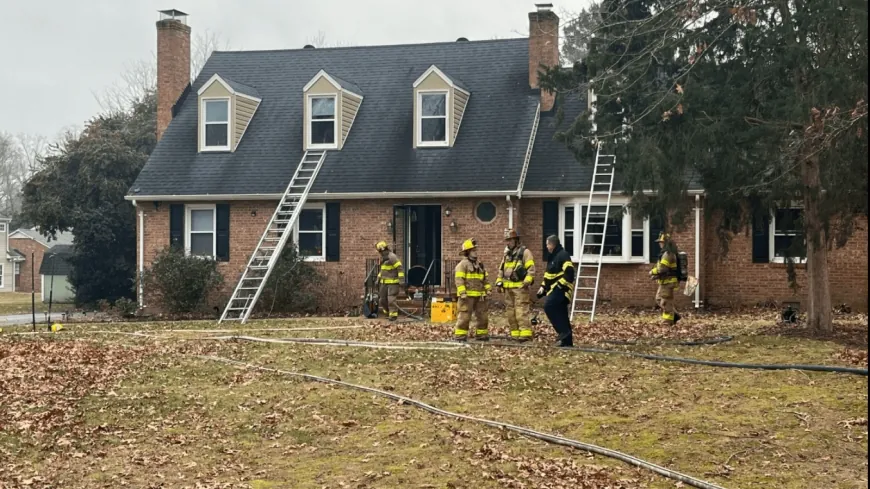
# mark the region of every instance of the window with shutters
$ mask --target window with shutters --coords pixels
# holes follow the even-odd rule
[[[798,207],[784,209],[778,209],[774,211],[769,224],[769,252],[770,262],[777,263],[784,263],[787,256],[791,256],[795,261],[800,263],[805,262],[805,242],[803,228],[803,209]]]
[[[306,261],[325,261],[326,257],[326,211],[324,203],[314,203],[305,205],[294,228],[294,243],[296,243],[298,252]]]
[[[202,205],[187,205],[185,215],[185,250],[188,255],[212,258],[216,257],[216,209],[214,204],[204,204]]]
[[[587,198],[565,199],[560,201],[559,236],[564,248],[572,255],[572,260],[578,261],[582,251],[584,263],[597,262],[601,243],[603,242],[603,263],[641,263],[649,261],[649,221],[641,217],[633,217],[630,211],[623,212],[623,206],[628,203],[615,198],[616,202],[611,201],[609,216],[605,224],[600,223],[604,217],[606,202],[593,202],[592,208],[588,206],[589,202]],[[593,219],[589,226],[585,244],[585,250],[580,250],[583,245],[583,233],[586,221],[591,215]]]

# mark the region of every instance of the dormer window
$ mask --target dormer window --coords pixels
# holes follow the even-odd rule
[[[341,150],[347,140],[351,128],[360,108],[363,98],[360,88],[351,82],[329,74],[321,69],[303,88],[303,102],[304,112],[303,139],[305,150],[324,150],[328,149]]]
[[[439,148],[452,147],[455,143],[470,95],[469,90],[456,78],[450,76],[432,64],[413,84],[414,94],[414,137],[413,141],[415,147],[434,147]]]
[[[203,127],[203,150],[229,150],[229,122],[230,102],[230,98],[221,98],[219,99],[203,99],[202,104],[203,118],[204,122]]]
[[[337,124],[336,109],[336,96],[330,95],[309,96],[309,110],[310,116],[309,139],[309,148],[336,148],[336,128]]]
[[[447,109],[448,91],[436,91],[430,92],[418,91],[418,113],[420,116],[418,131],[420,138],[418,142],[418,146],[445,146],[448,144],[447,133]]]

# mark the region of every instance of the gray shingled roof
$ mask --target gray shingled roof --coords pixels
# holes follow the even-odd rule
[[[235,91],[239,93],[257,98],[260,98],[260,94],[255,88],[232,80],[225,77],[221,74],[221,78]]]
[[[345,80],[341,78],[330,75],[343,89],[350,91],[358,95],[364,95],[362,91],[359,86],[352,82]]]
[[[71,232],[61,233],[63,232],[56,233],[56,238],[49,241],[49,238],[44,236],[34,229],[20,228],[12,232],[15,233],[21,233],[28,237],[37,241],[50,248],[57,245],[67,245],[73,243],[74,236]]]
[[[72,255],[73,249],[73,245],[56,245],[50,250],[46,252],[39,270],[39,275],[68,275],[72,269],[71,265],[67,259]]]
[[[528,87],[528,39],[522,39],[384,46],[272,51],[214,52],[193,84],[190,96],[184,102],[131,189],[131,195],[282,194],[302,154],[302,87],[321,70],[354,83],[366,94],[343,151],[330,151],[313,187],[313,193],[516,191],[537,104],[537,94]],[[195,92],[215,73],[255,88],[263,99],[235,153],[197,153],[197,108]],[[413,82],[432,65],[461,79],[471,94],[454,148],[413,148]]]
[[[554,140],[555,134],[568,128],[574,119],[586,109],[587,99],[585,94],[578,91],[564,96],[553,111],[542,113],[523,190],[524,194],[532,192],[587,192],[591,189],[592,176],[594,168],[594,157],[585,161],[577,159],[564,143]],[[623,188],[623,181],[618,170],[614,177],[614,192],[621,192]],[[702,188],[696,177],[687,177],[690,190],[701,190]],[[564,116],[561,122],[557,122],[556,113],[561,106]]]

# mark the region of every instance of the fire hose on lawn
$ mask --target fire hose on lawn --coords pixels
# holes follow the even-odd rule
[[[507,347],[542,349],[552,349],[562,351],[595,354],[622,355],[649,360],[683,363],[715,367],[766,370],[800,370],[850,374],[868,376],[868,370],[848,367],[816,365],[784,364],[748,364],[665,356],[588,347],[581,347],[561,348],[523,344],[508,344],[478,343],[474,346]],[[433,349],[432,346],[439,346],[443,349],[455,349],[473,345],[464,343],[446,342],[389,342],[379,343],[317,338],[261,338],[246,336],[225,336],[205,338],[215,340],[237,340],[257,342],[284,343],[292,343],[357,347],[376,347],[388,349],[416,349],[410,345],[421,345],[417,348]],[[700,344],[704,342],[693,342]]]
[[[670,479],[701,489],[725,489],[720,486],[671,470],[618,451],[558,436],[535,431],[527,428],[482,418],[465,415],[440,409],[418,400],[374,388],[327,378],[309,374],[288,371],[255,365],[215,356],[201,356],[197,358],[258,370],[334,385],[374,394],[417,407],[432,414],[454,419],[474,422],[500,429],[504,429],[553,444],[575,448],[618,460],[633,466],[648,470]]]

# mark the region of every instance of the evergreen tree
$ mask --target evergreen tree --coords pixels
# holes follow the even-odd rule
[[[80,135],[70,135],[54,148],[53,154],[44,158],[38,171],[25,186],[23,212],[28,220],[35,223],[43,232],[50,233],[74,231],[74,250],[71,259],[70,282],[75,291],[77,304],[92,304],[101,299],[112,301],[122,297],[133,297],[133,281],[135,277],[135,208],[124,197],[156,144],[156,96],[152,91],[129,110],[93,117]]]
[[[831,245],[843,246],[851,235],[858,217],[867,217],[868,148],[867,143],[867,0],[604,0],[600,12],[602,22],[594,32],[589,56],[571,70],[549,69],[541,85],[561,93],[588,87],[596,94],[594,128],[587,112],[578,116],[558,135],[580,159],[589,161],[599,140],[618,156],[618,166],[633,206],[648,215],[662,209],[671,210],[677,224],[685,214],[687,183],[695,178],[706,190],[708,216],[717,216],[722,245],[752,222],[759,226],[774,208],[786,208],[798,201],[803,207],[803,216],[797,224],[806,240],[795,239],[786,252],[790,280],[795,281],[793,257],[806,256],[809,326],[820,333],[833,329],[827,256]],[[656,199],[644,198],[644,189],[656,190]]]

